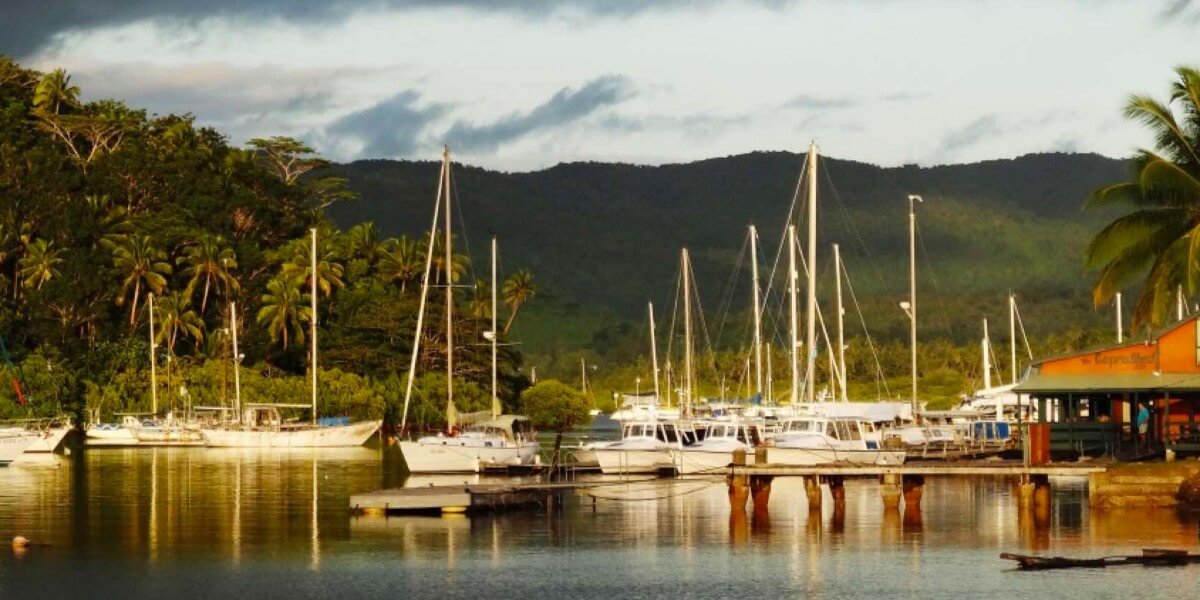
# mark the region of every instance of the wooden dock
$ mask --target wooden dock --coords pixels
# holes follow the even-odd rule
[[[737,476],[829,476],[864,477],[888,475],[929,476],[1005,476],[1019,477],[1025,475],[1052,476],[1086,476],[1107,471],[1108,466],[1103,464],[1079,463],[1053,463],[1037,466],[1025,467],[1022,463],[1010,461],[986,461],[920,461],[891,466],[879,465],[842,465],[786,466],[766,464],[741,466],[732,464],[729,468],[729,474]]]
[[[477,484],[385,489],[351,496],[350,507],[353,512],[361,514],[381,514],[393,512],[426,513],[449,512],[476,512],[497,511],[530,506],[549,506],[555,503],[563,492],[579,486],[569,483],[527,483],[523,484]]]

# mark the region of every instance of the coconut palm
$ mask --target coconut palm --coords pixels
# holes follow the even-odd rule
[[[240,288],[232,272],[238,265],[236,254],[222,236],[205,235],[194,244],[188,247],[182,260],[185,266],[179,273],[188,280],[186,291],[190,297],[202,283],[203,289],[201,296],[200,314],[205,315],[210,291],[215,291],[222,296]]]
[[[1175,70],[1178,78],[1172,85],[1169,100],[1164,103],[1147,96],[1135,95],[1126,104],[1125,117],[1143,124],[1155,135],[1155,150],[1140,149],[1133,161],[1133,175],[1130,181],[1109,185],[1095,192],[1085,205],[1090,208],[1124,207],[1133,211],[1114,220],[1095,236],[1088,248],[1086,266],[1100,273],[1092,294],[1097,307],[1106,303],[1124,287],[1141,283],[1141,290],[1133,316],[1134,326],[1161,323],[1166,317],[1178,286],[1182,286],[1189,296],[1200,290],[1200,70],[1182,67]]]
[[[19,260],[20,274],[24,287],[28,289],[41,289],[44,284],[61,274],[57,267],[65,261],[62,257],[63,250],[54,248],[53,243],[42,239],[37,239],[26,245],[26,255]]]
[[[533,274],[527,269],[521,269],[506,280],[502,288],[502,292],[505,304],[509,306],[511,312],[502,331],[507,334],[520,308],[536,295],[538,288],[533,279]]]
[[[284,257],[280,273],[283,277],[300,278],[303,283],[309,283],[309,279],[311,267],[311,246],[308,239],[290,241],[279,253]],[[319,245],[317,249],[317,279],[318,287],[322,295],[329,296],[334,288],[344,287],[345,283],[343,279],[344,268],[336,252],[331,248],[323,248]]]
[[[131,296],[130,311],[130,326],[135,327],[140,300],[144,289],[158,294],[166,287],[167,282],[166,277],[174,271],[171,264],[166,261],[166,253],[154,246],[149,236],[144,235],[124,238],[116,246],[113,252],[113,264],[123,280],[116,304],[122,307]]]
[[[81,92],[80,88],[70,84],[70,77],[64,69],[59,68],[43,75],[35,87],[33,102],[34,108],[57,115],[63,107],[73,107],[79,105],[78,98]]]
[[[392,238],[382,243],[377,251],[378,255],[376,265],[377,274],[386,281],[399,283],[402,295],[406,290],[407,283],[417,280],[422,274],[424,254],[421,250],[421,244],[405,236],[399,238]]]
[[[441,235],[434,238],[433,249],[431,282],[446,284],[445,269],[445,261],[444,239]],[[450,283],[458,282],[468,270],[469,260],[466,255],[455,253],[451,258]],[[428,246],[425,242],[421,251],[422,255]],[[452,237],[452,247],[454,242]]]
[[[191,305],[191,296],[186,292],[173,291],[158,298],[155,303],[155,318],[158,325],[156,333],[156,343],[165,344],[169,355],[174,355],[174,347],[180,336],[192,338],[198,345],[204,339],[203,322]]]
[[[309,306],[310,296],[302,291],[304,278],[280,274],[267,283],[267,292],[261,297],[262,305],[256,316],[257,323],[266,326],[272,342],[280,342],[285,351],[291,341],[304,344],[304,324],[311,319],[311,310]]]
[[[484,280],[476,280],[475,285],[474,294],[469,305],[469,314],[476,319],[489,319],[491,316],[491,288],[488,282]]]

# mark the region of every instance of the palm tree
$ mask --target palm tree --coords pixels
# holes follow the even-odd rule
[[[192,338],[199,345],[204,336],[203,328],[204,324],[200,317],[191,306],[191,296],[186,292],[173,291],[158,298],[155,304],[155,316],[158,327],[156,334],[156,343],[165,343],[170,357],[174,355],[173,349],[180,335]]]
[[[197,287],[203,282],[203,291],[201,295],[200,314],[205,315],[207,302],[211,290],[215,287],[218,294],[225,295],[240,288],[232,272],[238,265],[236,254],[232,248],[226,245],[226,240],[222,236],[205,235],[194,244],[188,247],[182,260],[186,267],[180,271],[180,275],[188,279],[186,291],[189,296],[194,293]]]
[[[378,249],[377,274],[386,281],[399,283],[401,294],[405,293],[407,284],[418,279],[422,273],[424,256],[421,250],[421,244],[405,236],[398,238],[392,238],[382,243]]]
[[[132,302],[130,308],[130,326],[135,327],[139,304],[143,288],[157,294],[162,292],[167,283],[166,276],[171,274],[173,269],[164,252],[153,245],[149,236],[144,235],[125,238],[114,248],[113,263],[119,273],[123,278],[122,286],[116,301],[118,306],[123,306],[132,293]]]
[[[474,294],[469,306],[469,314],[476,319],[489,319],[491,316],[491,288],[488,282],[484,280],[476,280],[475,285]]]
[[[346,241],[347,256],[352,259],[362,259],[369,262],[375,260],[380,244],[378,230],[374,222],[367,221],[353,226],[343,234]]]
[[[438,236],[434,238],[433,249],[431,282],[446,284],[445,269],[445,259],[444,240],[442,236]],[[467,271],[469,266],[469,259],[466,255],[455,253],[451,258],[450,283],[458,282]],[[421,254],[429,244],[424,242]],[[454,245],[453,238],[451,242]]]
[[[527,269],[521,269],[512,275],[503,285],[502,292],[505,304],[510,307],[510,315],[502,332],[507,334],[520,307],[535,296],[538,288],[533,279],[533,274]]]
[[[49,113],[58,114],[64,106],[73,107],[79,104],[78,98],[81,92],[80,88],[70,84],[70,77],[64,69],[60,68],[45,74],[35,86],[33,102],[35,108]]]
[[[291,277],[281,274],[268,282],[266,293],[261,297],[262,305],[256,316],[256,322],[267,327],[272,342],[281,341],[283,350],[287,349],[289,342],[304,343],[304,324],[311,319],[311,310],[308,304],[310,296],[302,291],[304,277]]]
[[[64,262],[62,249],[53,248],[53,242],[48,242],[43,239],[37,239],[26,245],[26,255],[19,260],[20,274],[24,287],[28,289],[40,289],[47,282],[61,274],[56,266]]]
[[[1099,270],[1099,276],[1092,293],[1096,306],[1107,304],[1118,290],[1143,281],[1133,317],[1133,325],[1163,323],[1179,285],[1190,296],[1200,290],[1200,153],[1200,69],[1180,67],[1175,71],[1179,79],[1172,84],[1170,99],[1165,103],[1143,95],[1133,95],[1125,106],[1125,117],[1143,123],[1154,134],[1156,151],[1140,149],[1133,160],[1134,172],[1130,181],[1110,185],[1096,191],[1085,204],[1089,208],[1125,207],[1133,211],[1113,221],[1097,234],[1088,247],[1086,265],[1089,270]]]
[[[318,288],[323,296],[329,296],[334,288],[344,287],[345,283],[342,278],[344,273],[344,268],[335,251],[328,247],[323,249],[318,245],[317,254],[317,276]],[[299,277],[302,282],[308,283],[311,267],[311,246],[307,239],[291,241],[280,253],[287,257],[281,267],[280,275],[289,278]]]

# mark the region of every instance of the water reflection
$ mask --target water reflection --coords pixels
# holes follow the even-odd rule
[[[475,475],[403,477],[393,451],[367,448],[332,452],[155,448],[102,451],[62,458],[61,464],[0,468],[0,535],[23,535],[43,544],[22,555],[0,552],[0,594],[35,589],[35,581],[62,581],[69,586],[85,573],[94,588],[78,583],[82,595],[97,596],[133,585],[139,593],[162,595],[200,589],[222,596],[219,582],[275,577],[282,568],[297,585],[343,574],[348,596],[444,589],[447,594],[533,595],[610,598],[634,590],[668,596],[702,589],[698,596],[761,595],[860,595],[874,589],[930,598],[958,597],[964,581],[983,588],[1038,594],[1047,581],[1033,577],[1005,577],[997,553],[1010,550],[1089,555],[1135,552],[1145,546],[1195,548],[1198,518],[1167,510],[1094,511],[1088,508],[1084,481],[1055,481],[1045,511],[1018,510],[1012,481],[991,479],[929,479],[919,506],[907,504],[884,511],[877,480],[846,479],[839,504],[826,488],[820,510],[811,510],[801,480],[782,477],[771,482],[766,504],[762,481],[732,490],[725,479],[653,481],[590,479],[604,484],[553,512],[534,510],[491,516],[350,517],[349,495],[393,485],[427,486],[491,481]],[[1134,572],[1111,570],[1093,589],[1108,595],[1139,588]],[[313,596],[311,589],[284,585],[271,589],[280,595]],[[153,585],[137,583],[151,566],[156,574]],[[1179,569],[1195,578],[1197,568]]]

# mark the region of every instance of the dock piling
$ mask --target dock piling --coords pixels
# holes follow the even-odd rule
[[[881,493],[884,509],[886,510],[899,508],[901,496],[901,486],[900,484],[901,476],[897,474],[888,473],[881,476]]]
[[[820,512],[822,503],[822,493],[819,476],[812,475],[804,477],[804,486],[808,504],[808,510],[811,512]]]

